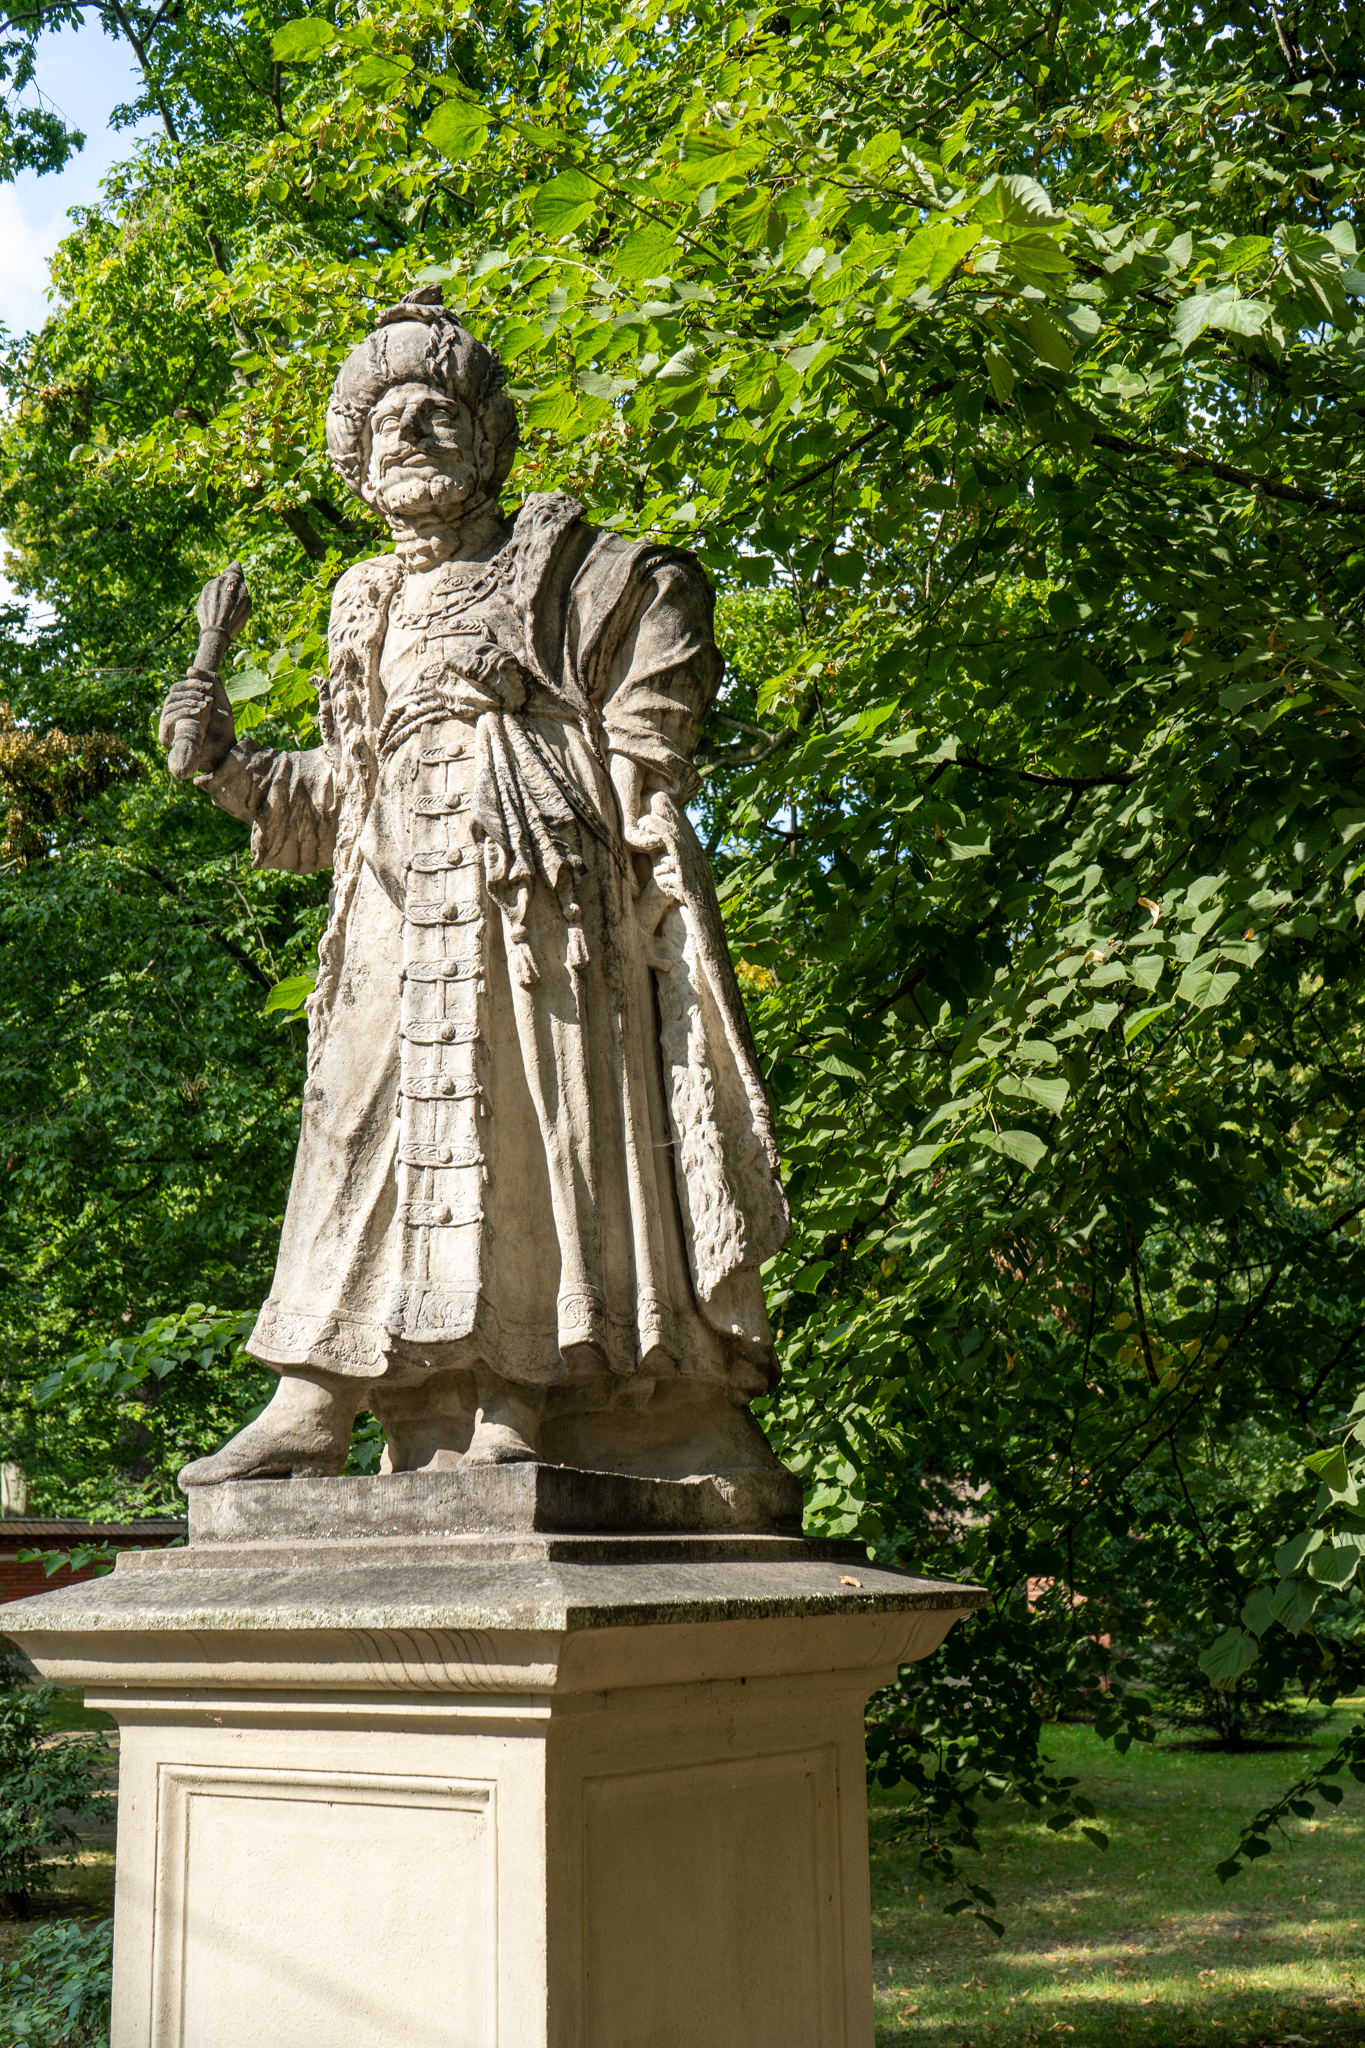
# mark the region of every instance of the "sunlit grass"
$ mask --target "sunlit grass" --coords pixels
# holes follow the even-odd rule
[[[873,1857],[873,1906],[878,2048],[911,2041],[931,2048],[1018,2048],[1054,2040],[1071,2048],[1202,2048],[1215,2043],[1358,2048],[1365,2038],[1365,1792],[1346,1777],[1346,1802],[1333,1818],[1293,1824],[1289,1841],[1227,1887],[1213,1877],[1213,1865],[1234,1846],[1239,1822],[1301,1771],[1311,1748],[1330,1743],[1333,1727],[1324,1727],[1303,1748],[1241,1758],[1138,1748],[1122,1759],[1084,1728],[1051,1729],[1047,1747],[1060,1767],[1083,1778],[1111,1847],[1102,1855],[1081,1837],[1052,1835],[1016,1803],[984,1808],[983,1854],[970,1873],[993,1892],[1007,1933],[999,1940],[969,1920],[942,1915],[943,1893],[910,1878],[911,1858],[891,1852]],[[1344,1728],[1359,1712],[1338,1710],[1331,1726]]]
[[[85,1707],[83,1690],[79,1688],[55,1688],[49,1723],[54,1730],[66,1731],[71,1730],[99,1729],[112,1734],[118,1729],[114,1717],[102,1711]]]

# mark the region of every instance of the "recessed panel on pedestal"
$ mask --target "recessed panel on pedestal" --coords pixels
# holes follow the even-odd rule
[[[376,2048],[495,2048],[495,1849],[492,1787],[419,1778],[167,1765],[159,1771],[158,1853],[153,1948],[155,2048]]]
[[[845,2041],[841,1878],[837,1820],[838,1778],[833,1747],[749,1758],[590,1779],[584,1784],[584,2048],[842,2048]]]

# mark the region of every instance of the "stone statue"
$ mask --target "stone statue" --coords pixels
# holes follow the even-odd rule
[[[287,754],[237,739],[213,654],[168,695],[161,730],[177,771],[250,826],[256,866],[335,875],[310,1023],[301,1134],[274,1282],[248,1346],[281,1380],[267,1409],[215,1455],[185,1468],[183,1487],[281,1474],[340,1474],[358,1410],[371,1409],[387,1433],[384,1472],[533,1460],[662,1478],[778,1467],[747,1405],[778,1375],[759,1271],[790,1231],[772,1124],[707,862],[686,813],[698,727],[721,677],[709,584],[686,552],[592,527],[564,494],[531,495],[510,521],[498,503],[518,439],[501,365],[426,288],[393,307],[340,368],[327,415],[328,450],[349,488],[388,520],[397,550],[348,569],[333,595],[328,678],[318,681],[320,747]],[[244,593],[220,578],[215,651],[245,615]]]

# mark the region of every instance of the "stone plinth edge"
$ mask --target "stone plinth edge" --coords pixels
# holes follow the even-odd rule
[[[299,1687],[309,1690],[559,1690],[568,1670],[596,1668],[605,1652],[587,1647],[647,1635],[658,1645],[650,1660],[655,1668],[698,1669],[695,1644],[704,1638],[715,1669],[751,1670],[761,1641],[781,1642],[779,1663],[818,1669],[873,1661],[890,1670],[935,1648],[955,1618],[987,1602],[984,1590],[815,1555],[691,1561],[660,1558],[643,1538],[635,1560],[320,1564],[291,1568],[206,1567],[181,1550],[178,1568],[134,1569],[8,1606],[2,1624],[46,1673],[70,1685]]]

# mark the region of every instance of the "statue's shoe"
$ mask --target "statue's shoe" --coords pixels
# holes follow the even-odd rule
[[[480,1421],[476,1428],[468,1449],[458,1461],[460,1467],[539,1462],[539,1453],[517,1430],[509,1425]]]
[[[239,1480],[297,1476],[337,1476],[343,1471],[349,1454],[350,1427],[345,1430],[345,1439],[339,1444],[315,1425],[311,1427],[296,1420],[272,1418],[268,1410],[245,1427],[216,1454],[193,1461],[179,1472],[177,1484],[184,1493],[195,1487]]]

